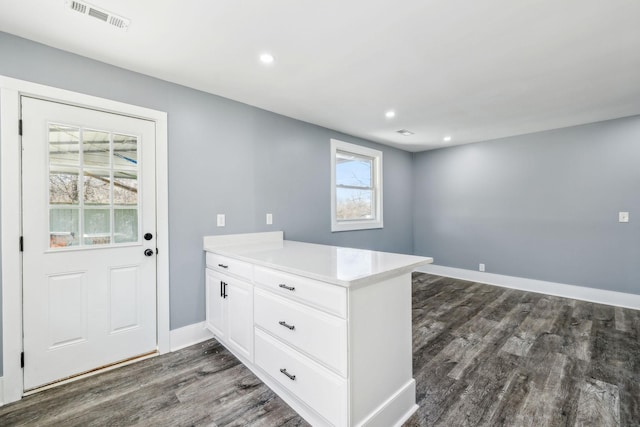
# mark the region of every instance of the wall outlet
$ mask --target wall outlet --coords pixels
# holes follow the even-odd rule
[[[225,225],[225,214],[217,214],[217,226],[220,227],[224,227]]]
[[[622,223],[628,223],[629,221],[629,212],[619,212],[619,222]]]
[[[267,213],[266,216],[266,224],[268,225],[272,225],[273,223],[273,217],[271,213]]]
[[[480,272],[484,272],[485,270],[485,264],[481,263],[479,265],[479,270]]]

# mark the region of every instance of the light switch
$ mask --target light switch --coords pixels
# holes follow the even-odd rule
[[[220,227],[224,227],[225,225],[225,214],[218,214],[217,217],[217,226]]]
[[[481,272],[485,272],[485,265],[484,263],[480,263],[479,266],[479,271]]]
[[[628,223],[629,221],[629,212],[619,212],[619,222],[622,223]]]
[[[273,223],[273,217],[271,213],[267,213],[266,216],[266,224],[268,225],[272,225]]]

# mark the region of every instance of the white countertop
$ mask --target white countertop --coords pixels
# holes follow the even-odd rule
[[[259,265],[347,287],[369,283],[411,272],[420,266],[433,262],[432,258],[392,253],[283,240],[281,231],[271,233],[257,233],[241,235],[234,243],[234,236],[210,236],[204,238],[204,250]]]

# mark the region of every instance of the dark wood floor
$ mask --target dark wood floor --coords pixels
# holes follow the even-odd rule
[[[422,274],[415,274],[413,283],[414,373],[417,383],[418,412],[408,420],[405,426],[640,426],[640,312]],[[46,391],[0,408],[0,426],[298,426],[307,424],[216,341],[211,341]]]

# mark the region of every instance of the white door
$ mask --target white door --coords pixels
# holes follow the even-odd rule
[[[23,264],[24,387],[27,390],[157,350],[156,297],[155,124],[149,121],[22,96],[23,154],[22,160],[23,226],[24,245]]]

